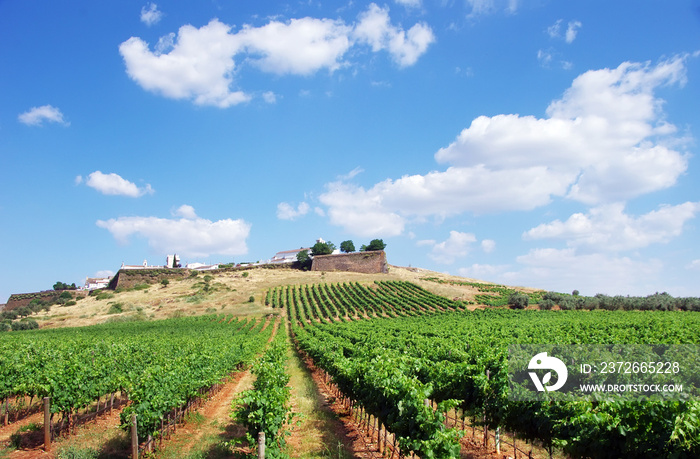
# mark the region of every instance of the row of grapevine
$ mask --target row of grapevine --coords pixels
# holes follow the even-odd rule
[[[446,430],[406,431],[398,420],[406,420],[406,407],[418,403],[417,398],[406,398],[411,394],[441,402],[443,409],[451,405],[458,407],[475,422],[516,432],[522,437],[542,441],[548,448],[558,444],[568,454],[577,457],[697,457],[700,452],[700,402],[647,402],[634,404],[619,402],[515,402],[508,399],[507,344],[549,342],[561,344],[590,343],[649,343],[690,344],[700,342],[700,316],[690,313],[646,312],[564,312],[487,310],[467,313],[452,313],[394,320],[373,320],[295,328],[299,346],[330,374],[345,393],[359,401],[373,414],[384,420],[391,430],[398,434],[400,444],[416,451],[424,458],[436,453],[429,445],[438,444],[438,439],[455,438]],[[425,413],[411,412],[409,419],[423,426]],[[411,386],[411,391],[403,393],[401,388]],[[396,417],[397,409],[405,418]]]
[[[43,330],[5,336],[0,340],[0,398],[18,396],[51,397],[51,413],[61,413],[70,426],[77,410],[83,408],[102,396],[119,392],[127,394],[132,403],[121,412],[123,425],[129,425],[132,413],[138,415],[138,437],[144,439],[157,432],[165,414],[199,395],[201,389],[215,384],[238,366],[250,362],[263,346],[272,327],[261,333],[264,323],[224,320],[213,316],[101,325],[90,327]]]
[[[290,378],[285,368],[288,348],[287,337],[283,327],[278,333],[268,349],[254,364],[251,371],[256,378],[252,389],[244,392],[234,401],[234,417],[239,423],[247,428],[247,440],[249,445],[254,445],[260,432],[264,432],[265,444],[265,458],[272,458],[287,457],[284,450],[285,440],[284,426],[290,423],[292,419],[290,400],[291,391],[288,385]]]
[[[458,309],[462,307],[459,302],[455,302],[431,293],[412,283],[401,281],[383,281],[368,285],[363,285],[356,282],[346,283],[299,285],[272,288],[267,291],[266,296],[274,307],[286,307],[289,320],[301,324],[342,322],[375,317],[411,317]]]
[[[503,285],[477,282],[460,281],[439,279],[435,277],[426,277],[421,279],[423,280],[445,284],[474,287],[481,293],[474,295],[475,303],[494,307],[507,306],[510,295],[518,292],[517,290]],[[529,299],[529,303],[536,304],[540,303],[545,292],[540,290],[532,292],[519,292],[527,295]]]
[[[340,340],[326,334],[316,335],[317,327],[294,327],[298,346],[332,377],[342,392],[362,407],[364,411],[374,416],[394,434],[400,448],[404,451],[414,451],[422,458],[450,458],[458,456],[460,448],[458,443],[459,433],[454,429],[446,428],[444,412],[453,405],[449,402],[442,403],[437,411],[425,402],[431,394],[431,386],[411,377],[412,360],[399,354],[366,355],[367,358],[359,358],[361,352],[367,350],[361,344],[355,347],[346,345]]]

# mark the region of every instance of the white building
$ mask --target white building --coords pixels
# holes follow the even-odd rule
[[[270,261],[270,263],[291,263],[297,261],[297,254],[305,250],[310,252],[310,248],[298,248],[300,249],[289,250],[277,252]]]
[[[125,265],[124,262],[122,264],[120,268],[121,269],[126,270],[141,269],[158,268],[160,267],[152,266],[148,266],[147,260],[144,260],[142,265]]]
[[[270,263],[291,263],[297,261],[297,254],[305,250],[309,252],[309,256],[311,249],[310,247],[303,248],[302,248],[277,252],[269,262]],[[325,241],[321,238],[316,239],[316,243],[325,243]],[[332,252],[336,253],[336,251]]]
[[[167,255],[166,259],[166,263],[165,267],[168,268],[176,268],[180,267],[180,257],[176,254],[172,255]]]
[[[90,290],[106,288],[109,284],[112,278],[113,277],[95,278],[91,278],[87,277],[85,283],[84,290]]]

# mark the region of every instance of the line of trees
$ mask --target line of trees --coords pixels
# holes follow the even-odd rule
[[[386,245],[382,239],[373,239],[368,245],[364,245],[364,244],[360,247],[360,251],[380,251],[385,249]],[[340,246],[340,250],[345,253],[355,252],[355,248],[354,244],[352,240],[348,240],[342,242]]]
[[[56,290],[76,290],[77,288],[75,283],[69,284],[59,281],[53,285],[53,289]]]
[[[311,264],[312,256],[332,254],[336,249],[336,246],[330,241],[324,242],[316,242],[310,250],[306,250],[300,251],[297,255],[297,261],[303,269],[308,269]],[[385,249],[386,245],[382,239],[372,239],[368,245],[363,244],[360,248],[360,251],[380,251]],[[340,243],[340,251],[344,253],[351,253],[356,251],[354,243],[352,240],[347,240]]]
[[[544,294],[539,304],[540,309],[551,309],[556,304],[563,310],[594,310],[598,309],[611,310],[629,310],[700,311],[700,297],[674,297],[665,292],[652,294],[645,297],[631,296],[610,296],[602,294],[598,294],[592,297],[579,296],[577,290],[571,295],[554,292],[548,292]]]

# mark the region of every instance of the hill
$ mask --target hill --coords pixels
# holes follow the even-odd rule
[[[280,285],[344,282],[372,283],[376,280],[401,280],[413,282],[436,294],[452,299],[472,302],[481,292],[474,284],[488,284],[482,281],[444,274],[423,269],[389,266],[388,274],[369,274],[350,272],[303,271],[291,269],[270,269],[260,268],[244,270],[223,270],[212,274],[200,273],[180,279],[171,278],[164,286],[157,277],[150,278],[152,283],[136,284],[129,288],[95,292],[71,306],[53,306],[50,311],[37,313],[31,316],[44,328],[93,325],[110,321],[149,320],[217,312],[236,315],[256,315],[279,314],[279,310],[264,305],[264,296],[269,288]],[[532,292],[536,289],[516,287],[519,291]]]

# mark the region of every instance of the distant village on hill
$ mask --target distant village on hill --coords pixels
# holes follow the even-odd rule
[[[229,263],[206,264],[199,262],[186,263],[183,267],[179,254],[166,255],[166,261],[164,265],[149,265],[146,259],[139,265],[128,265],[122,262],[119,270],[130,270],[161,269],[165,268],[174,269],[182,268],[199,271],[206,271],[219,269],[222,267],[229,267],[234,266],[238,267],[271,264],[292,263],[296,261],[299,253],[305,251],[310,252],[313,247],[302,247],[298,249],[286,250],[277,252],[272,258],[265,260],[253,262]],[[104,288],[108,286],[113,276],[108,277],[94,278],[87,277],[84,286],[79,289],[90,290]],[[334,249],[330,254],[340,254],[340,249]],[[315,243],[326,243],[322,238],[318,238]]]
[[[318,259],[320,255],[351,255],[356,251],[352,241],[343,241],[338,249],[334,244],[318,237],[312,247],[301,247],[297,249],[278,251],[271,258],[254,262],[226,263],[209,264],[198,262],[188,262],[183,266],[179,254],[167,254],[164,265],[150,265],[146,259],[139,265],[127,265],[123,261],[118,271],[131,270],[176,269],[185,269],[197,271],[210,271],[224,268],[241,267],[251,267],[267,265],[291,264],[304,259],[306,269],[313,269],[312,262],[315,253]],[[343,260],[325,261],[319,270],[334,271],[386,272],[386,259],[383,255],[380,261],[373,263],[362,262],[347,259]],[[100,289],[108,288],[115,275],[100,277],[86,277],[84,285],[78,286],[74,283],[69,285],[59,281],[53,286],[53,290],[45,290],[40,293],[64,290],[90,291]],[[384,251],[385,245],[381,239],[373,239],[368,246],[362,245],[360,252]],[[14,294],[10,297],[26,296],[34,294],[24,293],[26,294]],[[0,312],[5,308],[6,304],[0,304]]]

